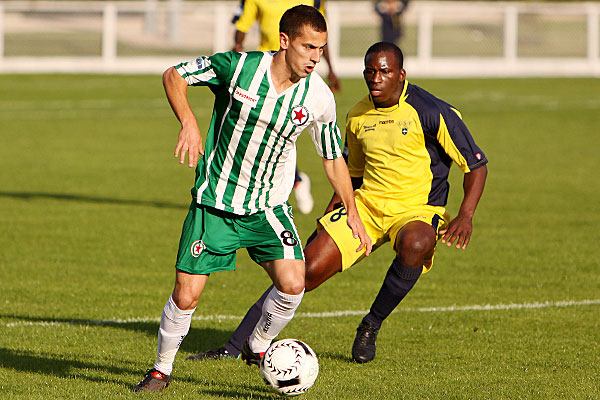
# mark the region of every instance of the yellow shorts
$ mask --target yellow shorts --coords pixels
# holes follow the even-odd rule
[[[449,221],[449,216],[446,212],[444,207],[421,205],[416,206],[408,205],[400,207],[394,203],[394,212],[381,206],[375,207],[363,196],[356,196],[355,199],[358,212],[366,231],[373,243],[373,251],[390,240],[393,249],[398,232],[409,222],[419,220],[429,224],[438,232],[446,227]],[[365,250],[356,251],[360,244],[360,240],[354,237],[346,222],[346,211],[343,207],[334,210],[319,219],[319,224],[325,229],[335,242],[342,255],[342,271],[347,269],[359,261],[364,257]],[[427,272],[433,265],[433,254],[431,259],[425,260],[423,267],[423,273]]]

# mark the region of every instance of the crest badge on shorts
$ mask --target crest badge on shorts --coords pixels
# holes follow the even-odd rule
[[[292,123],[297,126],[301,126],[303,125],[308,121],[309,115],[307,108],[302,105],[297,105],[293,107],[291,111],[291,115]]]
[[[200,257],[199,256],[206,247],[202,240],[197,240],[192,243],[192,244],[190,248],[191,253],[194,258]]]

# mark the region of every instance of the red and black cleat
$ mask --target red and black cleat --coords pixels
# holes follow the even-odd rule
[[[159,392],[167,388],[171,381],[171,375],[164,374],[154,368],[147,371],[143,378],[133,389],[134,392],[149,391],[155,392]]]
[[[242,348],[241,354],[241,358],[245,361],[247,365],[259,365],[261,360],[265,353],[265,352],[258,353],[254,353],[250,348],[248,339],[247,338]]]

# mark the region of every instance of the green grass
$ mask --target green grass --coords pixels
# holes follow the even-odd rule
[[[600,299],[600,253],[597,242],[600,219],[600,186],[597,179],[600,117],[600,79],[414,80],[457,107],[490,161],[487,187],[475,218],[473,239],[466,252],[439,246],[433,271],[423,277],[411,294],[384,324],[379,337],[377,359],[361,366],[350,361],[350,347],[361,315],[323,318],[296,317],[281,335],[303,339],[318,353],[322,372],[305,399],[484,399],[600,399],[600,305],[471,311],[443,311],[447,307],[595,300]],[[182,222],[188,206],[193,172],[172,157],[179,126],[164,99],[159,76],[0,75],[0,375],[0,399],[139,399],[129,389],[154,360],[158,319],[172,288],[174,258]],[[220,316],[240,316],[268,284],[268,277],[241,251],[237,271],[212,275],[195,316],[214,316],[212,320],[195,319],[176,361],[173,386],[159,397],[166,399],[278,398],[264,387],[257,370],[235,360],[213,363],[185,363],[185,356],[223,343],[239,320]],[[348,272],[336,277],[306,296],[298,313],[369,309],[393,254],[387,245]],[[331,192],[308,135],[300,137],[299,166],[312,176],[317,203],[311,216],[295,216],[301,235],[306,238]],[[346,80],[337,98],[339,119],[342,124],[346,112],[365,92],[362,81]],[[201,126],[207,126],[212,97],[207,89],[189,90]],[[454,169],[448,209],[455,215],[461,196],[461,175]],[[425,313],[424,307],[443,308]]]

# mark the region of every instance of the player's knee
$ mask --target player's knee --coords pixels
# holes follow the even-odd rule
[[[288,279],[284,281],[279,282],[280,287],[278,288],[281,292],[292,295],[297,295],[302,293],[305,289],[305,281],[304,276],[297,276],[293,279]]]
[[[303,278],[301,281],[296,282],[289,284],[288,283],[287,289],[282,292],[293,295],[298,295],[302,293],[305,289],[305,282]]]
[[[400,236],[397,245],[397,249],[399,253],[407,254],[418,254],[424,256],[431,251],[435,244],[435,240],[433,236],[423,234],[419,232],[408,232]]]
[[[180,310],[189,310],[193,309],[197,306],[199,299],[199,295],[195,294],[190,290],[177,290],[173,292],[172,297],[175,304]]]

